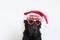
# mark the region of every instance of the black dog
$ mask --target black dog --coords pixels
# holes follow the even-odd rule
[[[27,20],[24,20],[25,26],[25,30],[23,34],[23,39],[21,40],[41,40],[41,34],[39,29],[41,28],[41,23],[40,21],[40,25],[37,26],[36,24],[30,25],[29,25]]]

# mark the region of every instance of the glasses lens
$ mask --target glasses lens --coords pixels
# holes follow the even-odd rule
[[[36,24],[39,25],[40,25],[40,21],[36,21]]]
[[[33,20],[29,20],[29,23],[32,24],[33,22]]]

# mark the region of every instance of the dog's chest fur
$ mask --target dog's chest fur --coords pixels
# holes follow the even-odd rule
[[[39,30],[37,35],[36,37],[34,33],[31,37],[28,32],[28,30],[27,32],[25,29],[24,34],[23,40],[41,40],[41,34]]]

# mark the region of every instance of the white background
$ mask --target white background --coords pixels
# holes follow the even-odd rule
[[[24,25],[23,21],[24,19],[23,14],[24,16],[24,12],[32,10],[37,10],[41,11],[46,14],[49,22],[50,23],[46,26],[43,22],[41,30],[42,36],[42,40],[60,40],[60,24],[59,26],[60,22],[60,17],[59,19],[60,15],[60,0],[0,0],[0,40],[22,40],[23,33],[24,29]]]

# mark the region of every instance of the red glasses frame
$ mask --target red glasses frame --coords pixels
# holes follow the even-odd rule
[[[32,25],[32,24],[36,23],[34,24],[39,25],[41,24],[41,22],[39,18],[27,18],[28,24]]]

